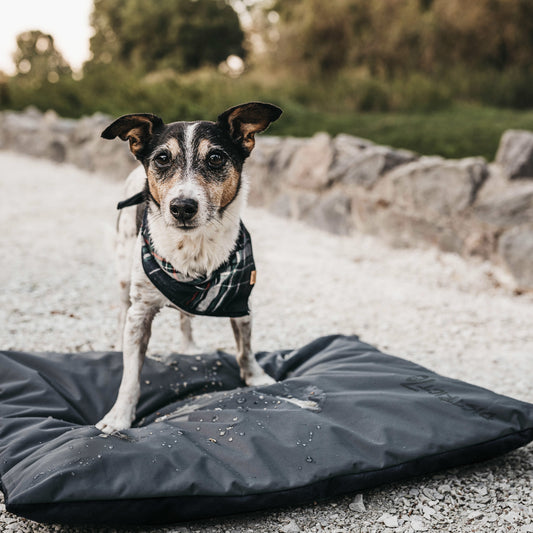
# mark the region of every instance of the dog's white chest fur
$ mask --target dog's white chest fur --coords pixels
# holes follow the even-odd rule
[[[209,275],[227,260],[235,244],[238,235],[240,215],[245,193],[242,186],[239,194],[228,208],[221,220],[214,220],[206,225],[192,231],[188,232],[174,228],[169,228],[160,216],[148,214],[148,223],[155,250],[162,258],[171,263],[174,269],[186,276],[195,277]]]

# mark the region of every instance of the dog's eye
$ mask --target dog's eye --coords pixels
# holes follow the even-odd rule
[[[156,165],[160,168],[164,168],[170,165],[171,160],[170,156],[167,152],[163,152],[155,156],[154,161]]]
[[[207,157],[207,161],[209,166],[213,168],[218,168],[222,167],[225,163],[226,162],[226,158],[225,154],[219,151],[212,151]]]

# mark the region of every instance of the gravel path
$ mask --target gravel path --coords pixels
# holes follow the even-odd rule
[[[256,351],[299,346],[325,333],[352,333],[390,353],[409,359],[445,374],[533,403],[533,294],[515,296],[497,285],[494,267],[485,263],[466,263],[460,258],[434,250],[395,250],[368,236],[336,237],[250,207],[244,217],[254,239],[254,248],[259,274],[254,296],[254,343]],[[2,240],[0,310],[0,346],[4,349],[75,351],[106,350],[114,345],[117,309],[112,258],[115,204],[121,197],[122,185],[70,167],[0,152],[0,183]],[[152,531],[197,532],[248,532],[253,533],[433,531],[466,532],[533,532],[533,445],[496,460],[366,492],[313,505],[195,523]],[[234,350],[229,324],[223,319],[195,319],[195,332],[201,348]],[[152,353],[175,351],[178,345],[177,315],[169,309],[156,319],[150,349]],[[0,531],[96,531],[40,525],[6,513],[4,505],[0,503]]]

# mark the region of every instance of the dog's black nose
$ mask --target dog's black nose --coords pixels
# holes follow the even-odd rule
[[[196,200],[188,198],[176,198],[171,201],[169,207],[172,214],[175,218],[181,221],[187,221],[192,219],[196,214],[198,210],[198,203]]]

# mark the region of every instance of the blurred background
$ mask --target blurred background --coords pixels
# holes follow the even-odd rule
[[[51,109],[68,118],[101,112],[114,116],[134,112],[154,112],[168,121],[216,117],[221,110],[247,100],[263,100],[279,104],[285,111],[284,118],[272,127],[272,134],[308,136],[323,130],[333,135],[343,132],[424,154],[439,154],[446,157],[483,156],[492,161],[502,132],[509,128],[533,129],[533,2],[529,0],[334,0],[161,0],[96,0],[31,2],[22,0],[3,9],[3,33],[0,81],[0,109],[20,110],[32,105],[43,111]],[[42,27],[35,19],[41,9]],[[68,29],[71,40],[53,34],[64,35]]]

